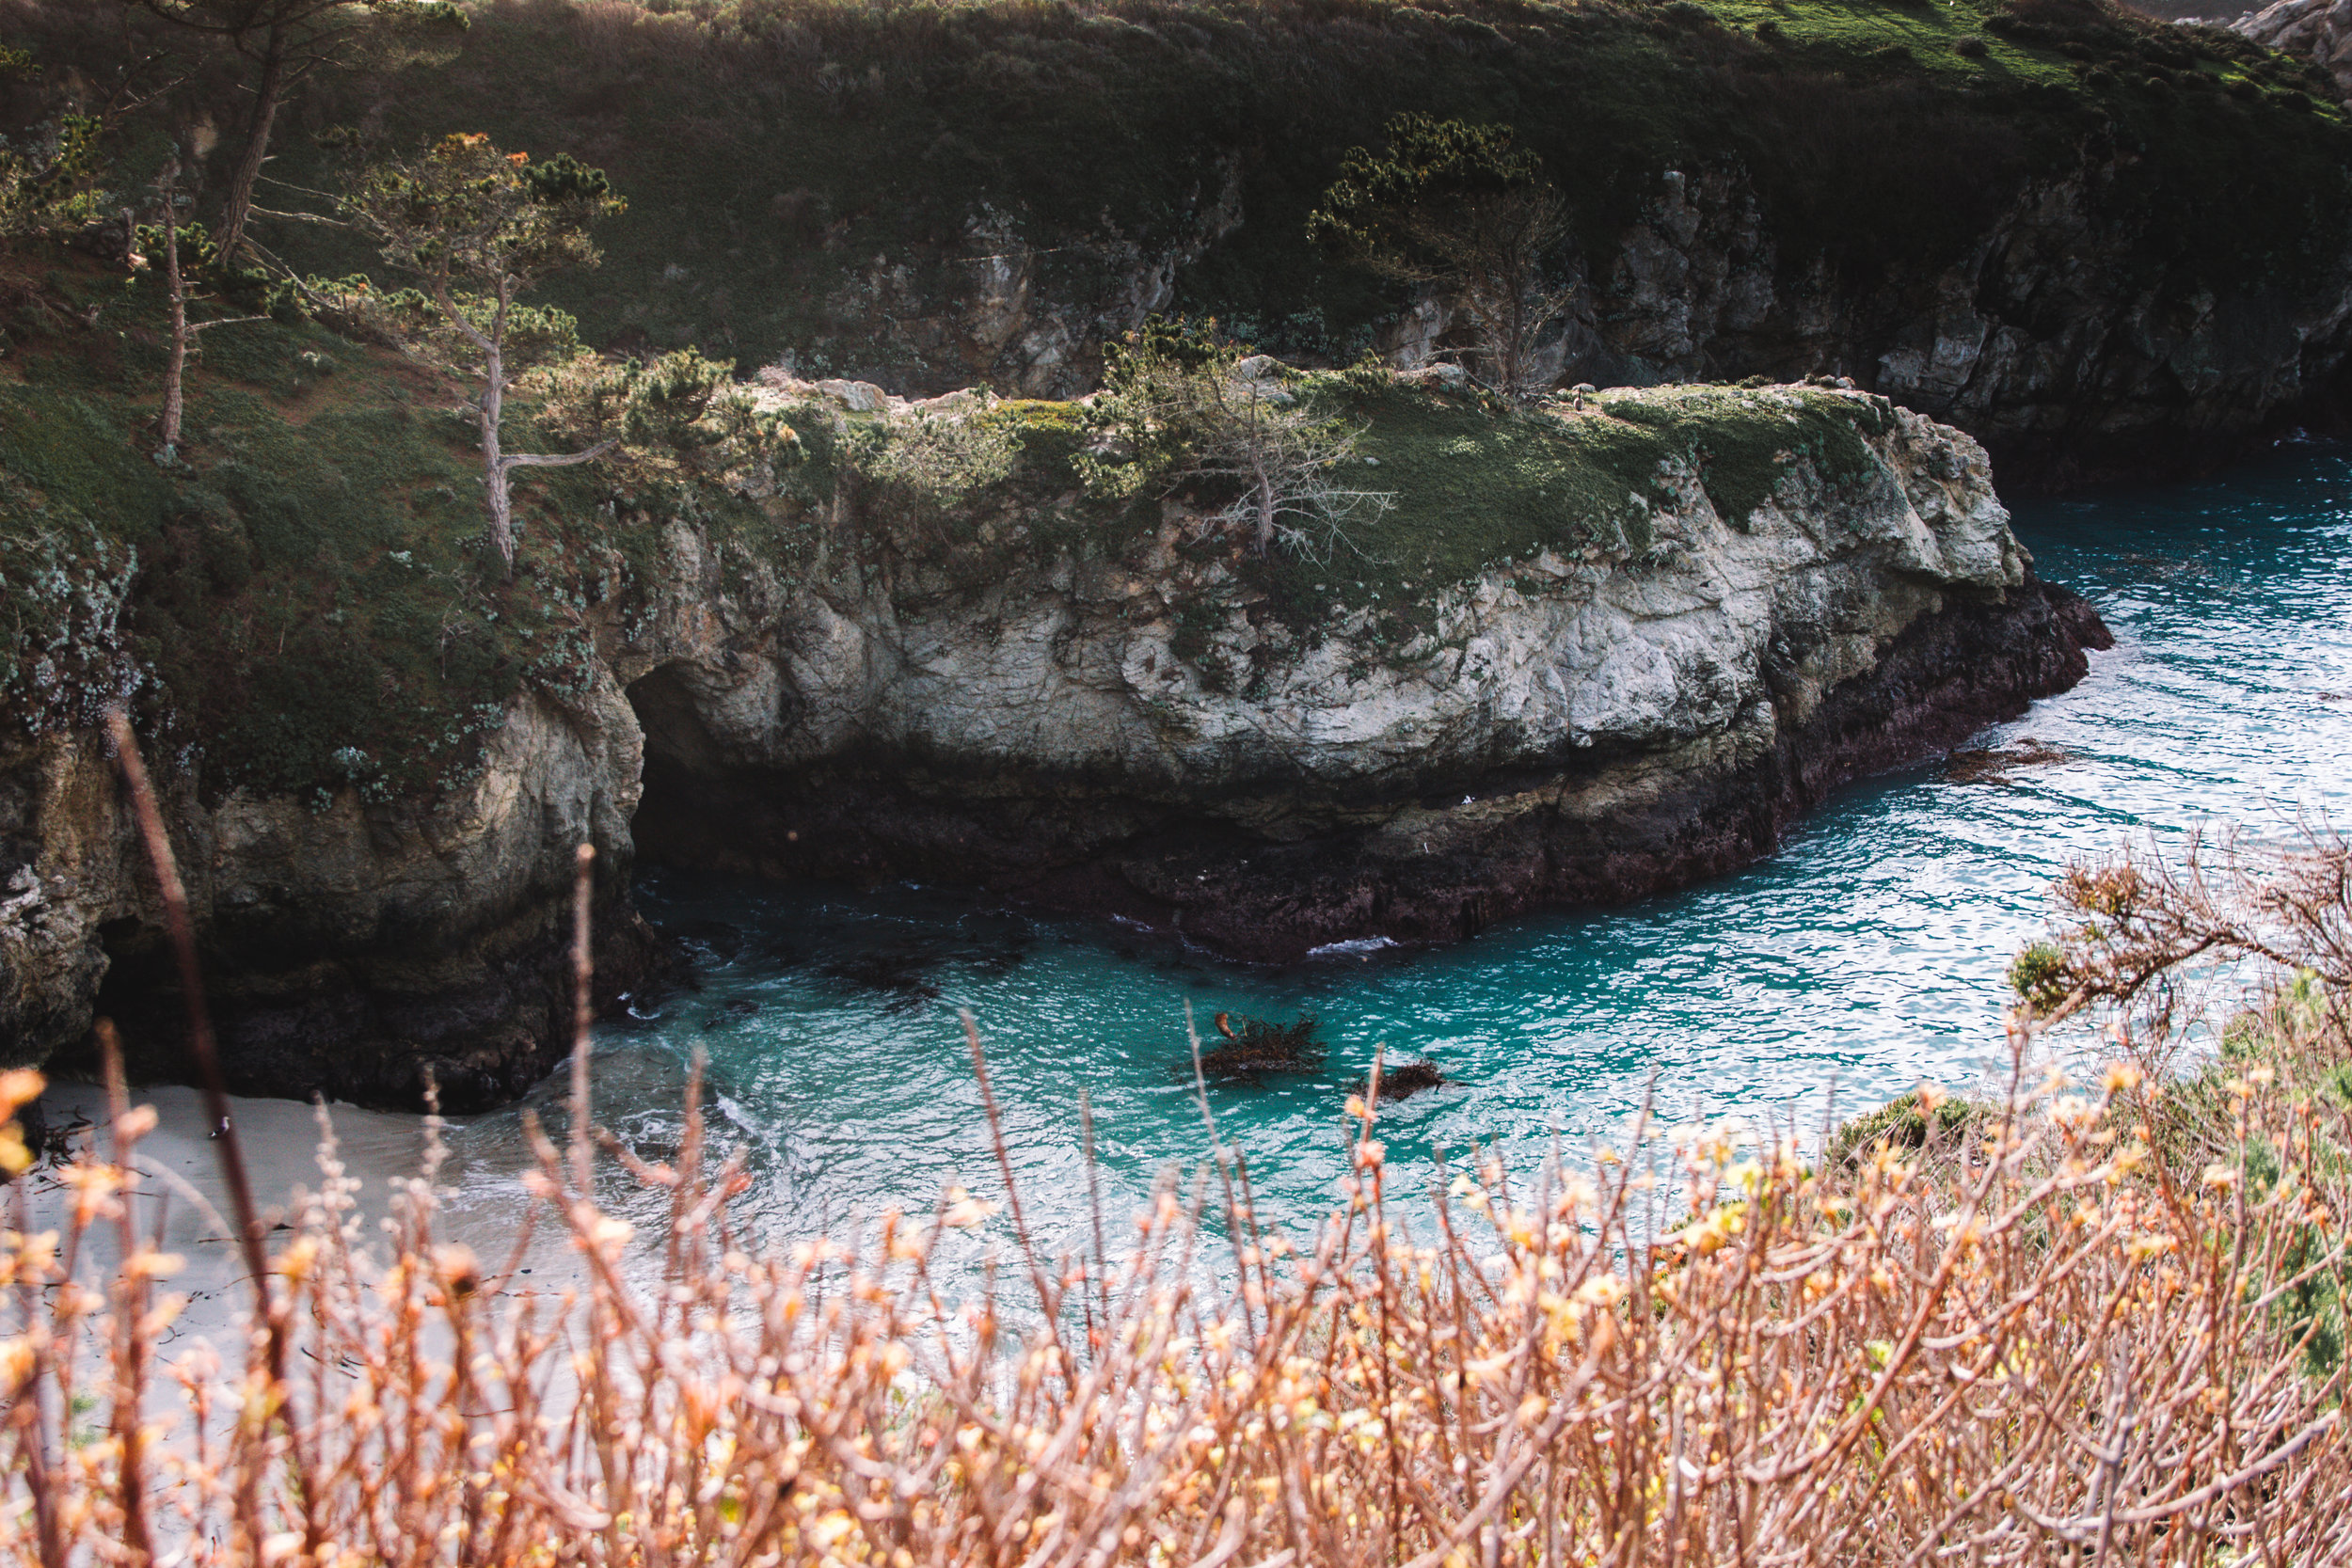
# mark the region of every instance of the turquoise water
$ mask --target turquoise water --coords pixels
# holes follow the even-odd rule
[[[1343,955],[1281,971],[1227,964],[1149,933],[1025,915],[946,889],[778,886],[657,872],[640,889],[644,911],[699,951],[703,983],[597,1035],[599,1118],[655,1154],[674,1142],[685,1061],[707,1051],[721,1137],[744,1145],[755,1178],[748,1207],[788,1235],[838,1230],[890,1205],[926,1208],[948,1181],[997,1188],[958,1008],[978,1018],[1031,1224],[1050,1241],[1076,1241],[1087,1212],[1079,1098],[1091,1101],[1104,1193],[1117,1214],[1170,1164],[1195,1162],[1210,1142],[1189,1073],[1184,1012],[1318,1018],[1330,1051],[1320,1071],[1209,1085],[1219,1134],[1247,1153],[1263,1209],[1293,1216],[1322,1209],[1341,1174],[1343,1088],[1384,1041],[1393,1058],[1429,1057],[1455,1083],[1391,1106],[1383,1117],[1392,1161],[1425,1174],[1435,1154],[1494,1144],[1523,1159],[1617,1129],[1651,1092],[1669,1120],[1737,1112],[1817,1132],[1833,1103],[1851,1114],[1927,1079],[1965,1089],[2002,1065],[2003,967],[2042,921],[2046,884],[2067,860],[2149,832],[2173,842],[2194,823],[2234,820],[2275,833],[2302,811],[2352,820],[2352,451],[2304,444],[2214,483],[2021,507],[2015,526],[2046,576],[2090,596],[2119,639],[2080,687],[1978,738],[1979,747],[2041,742],[2043,760],[1975,783],[1933,765],[1857,784],[1796,829],[1775,857],[1734,876],[1627,908],[1528,918],[1449,949]],[[513,1202],[518,1120],[511,1111],[457,1130],[454,1207],[482,1218]]]

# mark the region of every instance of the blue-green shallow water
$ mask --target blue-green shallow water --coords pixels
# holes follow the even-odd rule
[[[2042,741],[2066,760],[2015,769],[2005,783],[1961,783],[1935,765],[1855,784],[1795,830],[1774,858],[1734,876],[1628,908],[1530,917],[1449,949],[1336,956],[1281,972],[1227,964],[1147,933],[1022,915],[947,890],[774,886],[660,872],[640,889],[644,911],[702,950],[703,986],[597,1035],[600,1118],[657,1151],[674,1137],[683,1062],[707,1050],[720,1135],[746,1145],[756,1180],[748,1206],[787,1234],[835,1231],[891,1204],[922,1209],[952,1180],[993,1191],[996,1181],[957,1008],[979,1018],[1031,1223],[1049,1239],[1075,1241],[1087,1209],[1077,1101],[1089,1096],[1111,1212],[1208,1144],[1187,1068],[1184,1011],[1318,1017],[1332,1051],[1322,1072],[1211,1086],[1221,1134],[1248,1153],[1263,1209],[1294,1218],[1323,1208],[1340,1173],[1342,1088],[1383,1041],[1396,1056],[1430,1056],[1457,1084],[1391,1107],[1384,1119],[1392,1160],[1425,1173],[1431,1153],[1495,1142],[1521,1157],[1620,1126],[1652,1085],[1669,1120],[1737,1111],[1818,1129],[1831,1099],[1851,1113],[1928,1079],[1964,1088],[2000,1064],[2005,963],[2042,922],[2046,883],[2070,857],[2221,819],[2277,832],[2299,811],[2352,819],[2352,452],[2306,444],[2210,484],[2022,507],[2015,525],[2045,576],[2089,595],[2119,639],[2080,687],[1979,737],[1979,746]],[[454,1206],[482,1218],[513,1202],[517,1117],[508,1112],[457,1131]]]

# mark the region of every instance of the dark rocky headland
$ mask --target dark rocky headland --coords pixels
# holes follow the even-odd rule
[[[151,458],[158,315],[89,252],[60,252],[8,318],[0,369],[0,570],[9,608],[0,693],[0,1036],[16,1060],[72,1053],[105,1009],[162,1061],[173,1014],[151,892],[97,726],[126,703],[167,790],[238,1087],[410,1103],[429,1069],[453,1109],[511,1099],[562,1053],[564,914],[575,844],[597,845],[604,987],[628,990],[663,963],[625,894],[640,857],[796,877],[953,879],[1057,909],[1123,915],[1268,960],[1361,937],[1442,942],[1545,903],[1631,897],[1743,863],[1842,780],[1927,755],[2077,678],[2106,634],[2081,601],[2034,578],[1992,488],[2206,467],[2333,405],[2352,344],[2352,133],[2324,77],[2237,37],[2074,3],[1743,7],[1674,6],[729,8],[705,18],[551,4],[480,6],[467,33],[374,87],[322,74],[289,113],[299,134],[357,123],[394,140],[461,127],[603,165],[630,199],[600,270],[549,288],[599,348],[701,347],[772,371],[760,396],[798,434],[789,453],[744,473],[548,471],[523,485],[516,577],[481,554],[478,468],[450,388],[382,347],[298,322],[226,329],[206,340],[179,461]],[[1576,300],[1547,368],[1620,389],[1544,405],[1507,404],[1426,372],[1386,382],[1333,371],[1369,346],[1409,372],[1453,341],[1445,311],[1309,246],[1302,222],[1343,153],[1402,107],[1507,119],[1571,198]],[[1157,311],[1217,318],[1295,367],[1295,392],[1353,420],[1396,510],[1325,561],[1201,541],[1188,504],[1090,499],[1071,465],[1104,343]],[[909,415],[859,380],[915,397],[984,383],[1019,436],[1011,473],[949,502],[875,483],[847,455],[861,430]],[[26,6],[20,33],[58,59],[105,46],[76,8]],[[370,260],[294,232],[304,268],[346,271]],[[300,185],[326,154],[292,133],[278,172]]]

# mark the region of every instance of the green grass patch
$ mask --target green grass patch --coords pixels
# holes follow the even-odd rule
[[[1362,422],[1359,456],[1374,460],[1348,471],[1352,487],[1393,493],[1396,504],[1379,520],[1351,529],[1350,542],[1321,562],[1279,555],[1246,562],[1244,570],[1302,628],[1354,609],[1376,610],[1375,646],[1403,645],[1429,626],[1435,594],[1550,551],[1570,560],[1589,551],[1613,564],[1642,563],[1654,544],[1650,515],[1676,498],[1661,481],[1675,464],[1697,474],[1717,510],[1737,529],[1801,466],[1840,488],[1867,482],[1880,466],[1865,440],[1891,429],[1894,414],[1884,400],[1807,388],[1678,386],[1609,394],[1583,411],[1518,407],[1474,390],[1440,391],[1404,382],[1364,392],[1346,376],[1311,376],[1306,391]],[[1549,582],[1530,577],[1524,587],[1541,592]]]
[[[189,389],[182,464],[167,469],[152,460],[160,305],[103,276],[73,271],[56,278],[76,309],[100,308],[95,328],[26,318],[11,324],[13,374],[0,374],[0,704],[29,725],[91,721],[102,705],[128,698],[150,731],[202,758],[203,789],[214,799],[236,787],[324,800],[348,785],[370,800],[422,800],[467,779],[506,700],[526,685],[577,691],[590,674],[590,607],[641,614],[666,518],[690,515],[708,528],[732,581],[754,562],[789,572],[815,548],[814,529],[790,497],[765,507],[726,496],[648,487],[630,495],[596,468],[530,473],[518,487],[519,570],[506,582],[485,545],[479,464],[469,422],[450,413],[451,394],[396,358],[308,325],[242,325],[209,333]],[[535,442],[526,410],[508,428],[517,451]]]

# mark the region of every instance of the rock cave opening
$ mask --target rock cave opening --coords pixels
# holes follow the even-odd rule
[[[644,736],[639,805],[630,824],[638,864],[717,867],[730,863],[730,824],[741,826],[741,802],[728,800],[734,793],[723,751],[699,714],[680,664],[662,665],[628,686],[626,692]]]
[[[180,974],[162,927],[127,915],[102,923],[97,931],[107,964],[95,994],[91,1017],[113,1022],[122,1048],[126,1070],[135,1082],[177,1077],[178,1056],[185,1050],[186,1031]],[[95,1034],[87,1034],[53,1056],[50,1070],[64,1077],[96,1079],[101,1077],[101,1059]]]

